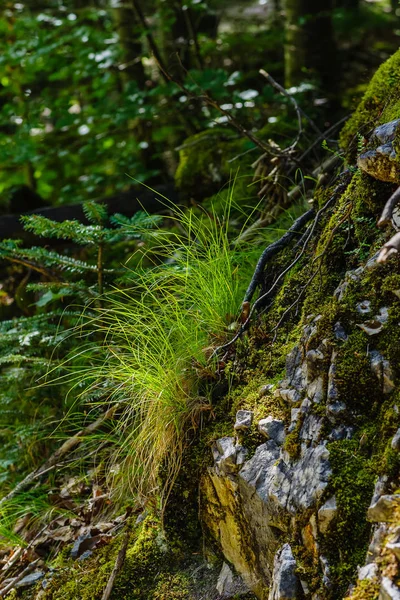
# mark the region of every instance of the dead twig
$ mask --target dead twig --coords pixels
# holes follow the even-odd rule
[[[201,90],[201,95],[194,94],[180,81],[174,77],[158,59],[157,55],[153,55],[163,76],[166,80],[175,84],[190,98],[194,100],[201,100],[209,106],[217,110],[226,117],[231,125],[244,136],[246,137],[265,153],[270,151],[270,147],[243,126],[229,111],[225,109],[209,95],[207,91],[200,88]],[[186,70],[180,61],[181,66],[184,71]],[[179,54],[177,55],[179,60],[180,60]]]
[[[389,199],[386,203],[379,219],[377,226],[381,228],[391,223],[391,221],[395,207],[400,203],[400,187],[398,187],[395,192],[391,195]]]
[[[20,482],[16,486],[16,487],[0,500],[0,506],[1,506],[20,492],[28,487],[37,479],[50,469],[57,465],[60,459],[77,447],[83,440],[85,436],[89,435],[101,427],[108,419],[112,418],[121,403],[117,403],[111,407],[96,420],[88,426],[67,440],[47,459],[43,465],[29,474]]]
[[[101,600],[109,600],[114,584],[116,578],[118,574],[123,566],[125,559],[130,537],[131,533],[130,522],[130,518],[126,522],[126,530],[116,559],[115,564],[108,581]]]
[[[24,570],[9,583],[4,587],[0,591],[0,597],[2,598],[6,596],[16,585],[20,581],[30,573],[42,559],[39,558],[29,564]]]
[[[259,73],[268,80],[269,83],[283,95],[290,100],[294,107],[297,115],[298,125],[298,132],[295,139],[290,146],[285,149],[285,153],[289,153],[293,152],[302,135],[302,114],[299,106],[295,99],[278,83],[273,79],[269,73],[260,68]]]
[[[323,135],[320,130],[314,122],[301,108],[298,104],[294,97],[284,88],[280,84],[274,80],[272,76],[264,70],[260,68],[259,73],[269,81],[269,83],[283,95],[289,99],[293,105],[296,111],[298,118],[299,128],[300,134],[302,130],[301,123],[301,117],[303,116],[310,124],[314,130],[319,136]],[[297,144],[297,140],[295,145]]]

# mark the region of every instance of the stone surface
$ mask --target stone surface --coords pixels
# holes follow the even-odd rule
[[[225,437],[217,440],[213,445],[212,449],[216,468],[223,474],[227,474],[236,472],[240,466],[244,463],[247,452],[244,448],[236,443],[236,439],[233,437]]]
[[[301,597],[301,585],[299,579],[296,574],[296,562],[289,544],[285,544],[277,553],[274,560],[273,583],[267,600],[295,600]]]
[[[355,432],[354,427],[350,426],[347,426],[343,424],[340,424],[332,430],[331,434],[329,436],[329,440],[333,441],[337,441],[347,439],[351,439]]]
[[[380,591],[379,596],[379,600],[400,600],[400,589],[391,579],[387,577],[383,577],[382,579]]]
[[[260,420],[258,424],[258,428],[259,432],[267,438],[273,440],[276,444],[281,445],[283,444],[285,437],[285,425],[283,421],[270,416],[266,418],[261,420]]]
[[[395,494],[393,495],[384,495],[380,496],[378,500],[372,504],[370,506],[368,510],[368,519],[373,522],[396,522],[396,513],[400,508],[400,494]]]
[[[400,450],[400,427],[392,439],[391,444],[391,448],[394,450]]]
[[[334,332],[335,338],[339,341],[345,341],[349,338],[344,328],[340,322],[336,322],[334,326]]]
[[[378,565],[374,562],[372,562],[360,568],[359,569],[358,574],[358,578],[360,581],[367,580],[371,580],[379,576],[379,570]]]
[[[28,587],[33,585],[37,583],[39,581],[44,578],[45,574],[43,570],[38,570],[29,574],[18,582],[15,585],[16,588]]]
[[[219,575],[217,582],[216,588],[218,592],[222,598],[232,598],[233,596],[237,597],[248,593],[249,589],[244,583],[240,577],[234,574],[228,564],[224,562]]]
[[[321,507],[318,512],[318,521],[319,529],[322,533],[326,533],[331,523],[335,517],[337,513],[337,505],[335,496],[330,497]]]
[[[380,382],[383,388],[383,393],[386,394],[390,393],[395,387],[394,381],[393,374],[389,361],[385,359],[378,351],[374,350],[369,353],[370,357],[371,365],[371,369]]]
[[[356,305],[356,310],[359,314],[363,315],[368,314],[371,312],[371,302],[368,300],[364,300]]]
[[[252,411],[246,410],[239,410],[236,414],[236,419],[234,427],[235,430],[248,430],[251,426],[253,422],[254,413]]]

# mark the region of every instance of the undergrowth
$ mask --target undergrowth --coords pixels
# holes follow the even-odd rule
[[[93,364],[93,360],[70,375],[77,386],[84,379],[91,382],[91,389],[94,394],[101,389],[106,391],[99,404],[117,402],[122,406],[115,428],[120,442],[113,457],[113,487],[121,493],[128,492],[144,500],[158,489],[160,468],[164,472],[160,499],[163,507],[179,470],[183,452],[193,433],[201,424],[203,417],[212,411],[211,390],[217,378],[215,364],[208,364],[213,348],[226,338],[229,325],[233,324],[251,273],[251,252],[243,248],[232,251],[228,234],[230,203],[223,216],[174,209],[171,231],[156,230],[149,251],[142,251],[142,259],[131,275],[131,286],[122,290],[117,288],[103,297],[102,307],[95,309],[98,317],[89,316],[83,334],[91,338],[93,334],[104,340],[105,361]]]

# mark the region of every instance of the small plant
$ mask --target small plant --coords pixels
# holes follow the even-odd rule
[[[229,324],[238,310],[251,271],[246,250],[232,251],[228,235],[229,207],[222,219],[213,214],[197,216],[192,210],[185,213],[175,208],[173,219],[175,232],[160,230],[154,234],[158,244],[143,256],[142,263],[153,264],[152,268],[135,270],[131,275],[131,288],[107,294],[95,325],[104,335],[107,358],[101,366],[86,367],[74,377],[77,383],[82,377],[96,380],[91,389],[105,388],[109,390],[107,402],[123,402],[124,410],[116,424],[121,442],[113,461],[119,464],[119,472],[114,483],[118,487],[129,488],[130,492],[145,498],[159,488],[162,472],[161,501],[164,505],[179,470],[185,446],[190,442],[190,431],[199,427],[205,414],[210,414],[212,409],[211,399],[204,381],[204,377],[210,382],[215,375],[215,368],[210,370],[208,359],[213,347],[224,339]]]

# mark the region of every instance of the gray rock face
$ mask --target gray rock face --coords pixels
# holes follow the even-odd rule
[[[391,444],[391,448],[394,450],[400,450],[400,427],[392,439]]]
[[[235,473],[244,462],[248,451],[236,443],[236,439],[232,437],[225,437],[217,440],[212,449],[216,468],[219,473],[224,474]]]
[[[324,445],[307,448],[300,459],[292,464],[287,464],[280,456],[279,448],[274,441],[270,440],[266,443],[258,447],[254,456],[244,466],[239,473],[239,479],[255,491],[265,504],[269,514],[278,516],[287,511],[293,513],[300,509],[305,509],[313,507],[318,499],[322,494],[328,482],[331,471],[329,463],[329,452]]]
[[[384,359],[384,358],[378,351],[374,350],[370,352],[371,368],[372,371],[378,379],[381,384],[383,388],[383,393],[388,394],[393,391],[394,387],[395,387],[392,370],[388,360]]]
[[[337,505],[335,495],[325,502],[325,504],[319,509],[318,514],[318,522],[321,533],[326,533],[331,523],[335,517],[337,513]]]
[[[285,426],[283,420],[275,419],[271,416],[267,417],[267,418],[260,420],[258,424],[258,428],[259,432],[267,438],[273,440],[276,444],[281,445],[283,444],[285,437]]]
[[[358,578],[360,581],[367,580],[371,580],[379,576],[379,569],[376,563],[370,563],[360,568],[359,567]]]
[[[217,582],[216,588],[218,592],[222,598],[232,598],[233,596],[237,597],[248,593],[249,589],[244,583],[240,577],[234,574],[228,564],[224,562],[219,575]]]
[[[334,326],[334,332],[335,338],[339,341],[345,341],[349,338],[344,328],[340,322],[336,322]]]
[[[273,584],[269,594],[268,600],[296,600],[300,598],[301,588],[299,579],[296,574],[296,562],[289,544],[284,544],[281,549],[277,552],[274,562],[273,579]]]
[[[39,581],[44,578],[45,574],[42,570],[32,572],[15,584],[16,589],[17,588],[28,587],[33,585],[37,583]]]
[[[236,419],[234,427],[235,430],[249,430],[253,422],[253,419],[254,415],[252,411],[244,410],[239,410],[236,414]]]
[[[335,428],[334,428],[329,436],[329,440],[334,441],[338,441],[346,439],[351,439],[355,432],[354,427],[348,426],[344,426],[346,425],[342,424]]]
[[[382,579],[380,591],[379,596],[379,600],[400,600],[400,589],[392,580],[387,577],[383,577]]]
[[[396,512],[400,507],[400,494],[395,494],[393,495],[382,495],[377,501],[370,505],[368,512],[368,519],[373,522],[396,522]]]

